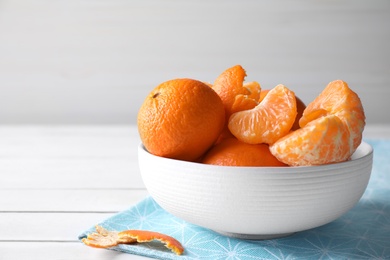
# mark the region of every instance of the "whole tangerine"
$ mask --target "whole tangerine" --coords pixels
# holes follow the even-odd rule
[[[251,167],[266,166],[270,167],[277,166],[285,166],[287,165],[281,162],[271,153],[268,144],[249,144],[241,141],[233,137],[234,138],[227,138],[222,141],[209,150],[206,154],[201,163],[223,166],[247,166]]]
[[[137,121],[138,129],[142,143],[149,152],[158,156],[189,161],[195,161],[200,157],[214,144],[221,132],[225,124],[225,113],[224,106],[221,99],[215,91],[203,82],[197,80],[184,78],[185,79],[175,79],[164,82],[151,91],[144,101],[138,113]]]

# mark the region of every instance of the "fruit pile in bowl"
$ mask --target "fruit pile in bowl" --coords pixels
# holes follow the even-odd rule
[[[333,81],[307,106],[288,88],[281,84],[269,90],[262,90],[258,82],[244,82],[246,72],[239,64],[221,73],[212,84],[192,79],[176,79],[165,82],[156,87],[146,98],[138,113],[138,128],[142,143],[139,147],[139,166],[146,188],[155,201],[168,212],[191,223],[231,236],[252,239],[274,238],[320,226],[335,220],[354,206],[364,193],[370,177],[373,157],[373,148],[361,140],[365,122],[365,116],[361,101],[345,82],[340,80]]]

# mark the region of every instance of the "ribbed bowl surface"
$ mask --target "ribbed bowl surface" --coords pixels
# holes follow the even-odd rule
[[[191,223],[226,234],[238,237],[251,238],[268,238],[314,228],[333,221],[345,213],[357,203],[366,189],[371,173],[373,157],[373,149],[368,143],[362,143],[349,161],[340,163],[319,166],[301,167],[233,167],[208,165],[164,158],[152,155],[146,151],[142,144],[139,147],[139,165],[143,180],[149,193],[160,206],[168,212]]]

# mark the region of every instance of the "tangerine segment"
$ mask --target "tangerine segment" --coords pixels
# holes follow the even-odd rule
[[[209,149],[217,139],[225,125],[225,112],[223,104],[220,98],[214,90],[205,84],[199,81],[191,79],[175,79],[164,82],[151,91],[144,101],[138,113],[137,123],[139,132],[142,142],[147,150],[154,155],[188,161],[195,161]]]
[[[128,244],[149,242],[154,240],[158,240],[165,244],[166,247],[170,249],[177,254],[180,255],[184,252],[184,249],[180,242],[170,236],[156,232],[151,231],[139,230],[128,230],[119,232],[113,231],[109,231],[100,226],[95,226],[97,233],[90,233],[87,237],[82,239],[83,243],[89,246],[99,248],[106,248],[115,246],[119,244]]]
[[[303,114],[303,112],[306,108],[306,106],[304,102],[297,96],[295,96],[297,105],[297,115],[295,119],[294,123],[291,129],[291,132],[300,128],[299,121]],[[267,89],[265,90],[261,90],[259,101],[260,102],[263,100],[268,93],[270,91]]]
[[[255,99],[251,103],[255,107],[260,91],[260,85],[256,82],[251,82],[244,85],[244,80],[246,76],[246,72],[240,65],[236,65],[226,70],[219,75],[213,84],[213,88],[220,97],[224,105],[225,109],[226,118],[228,119],[231,114],[235,111],[238,111],[240,108],[235,104],[237,96],[242,95],[249,99]],[[247,102],[242,109],[247,109]]]
[[[251,144],[255,144],[264,143],[271,144],[289,132],[295,120],[297,113],[295,94],[284,85],[280,84],[273,88],[259,104],[254,109],[242,111],[232,114],[228,122],[228,128],[235,137],[244,142]]]
[[[242,142],[235,138],[227,138],[220,143],[214,146],[205,156],[202,161],[202,163],[209,164],[224,166],[285,166],[287,165],[279,161],[276,157],[272,155],[267,144],[250,144]]]
[[[270,146],[271,153],[280,161],[291,166],[298,166],[319,165],[344,161],[350,158],[352,154],[350,148],[350,132],[340,118],[334,115],[328,115],[316,119],[308,123],[303,127],[283,137]]]
[[[321,92],[319,96],[308,105],[303,114],[299,122],[300,126],[303,127],[311,121],[319,117],[331,114],[338,116],[347,127],[350,132],[350,137],[353,144],[352,151],[355,151],[358,146],[360,145],[365,124],[365,116],[363,107],[360,99],[356,93],[349,88],[347,83],[341,80],[336,80],[329,83],[325,89]]]

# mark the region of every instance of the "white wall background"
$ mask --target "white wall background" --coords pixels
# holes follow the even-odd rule
[[[368,123],[390,123],[390,0],[374,0],[370,1],[346,0],[251,1],[193,0],[189,1],[171,0],[166,1],[150,0],[0,0],[0,124],[119,123],[135,123],[138,109],[148,92],[158,84],[171,78],[188,77],[211,82],[225,69],[236,64],[241,64],[247,71],[247,81],[255,80],[261,83],[263,88],[270,88],[282,82],[308,103],[333,79],[344,79],[361,97],[366,113]]]

